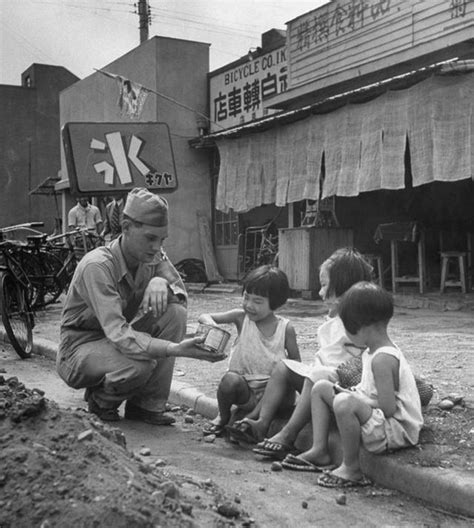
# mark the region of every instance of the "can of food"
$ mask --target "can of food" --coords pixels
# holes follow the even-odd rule
[[[201,335],[205,335],[205,340],[199,345],[203,348],[207,350],[215,353],[219,355],[223,355],[227,344],[230,338],[230,333],[216,326],[200,323],[198,326],[196,333],[197,336]]]

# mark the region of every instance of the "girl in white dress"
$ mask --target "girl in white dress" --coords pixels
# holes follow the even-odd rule
[[[312,389],[311,406],[313,429],[313,444],[311,449],[294,458],[302,459],[313,465],[314,469],[328,466],[331,461],[328,446],[328,435],[332,413],[334,413],[341,440],[343,455],[342,463],[330,472],[325,472],[318,480],[319,485],[327,487],[342,487],[366,485],[371,482],[362,474],[359,461],[359,453],[361,445],[374,454],[415,445],[418,441],[423,422],[420,399],[414,376],[403,354],[389,337],[387,327],[393,315],[393,300],[390,294],[375,284],[367,282],[360,282],[349,289],[340,302],[338,312],[348,336],[354,344],[365,348],[362,357],[362,378],[360,383],[351,389],[343,389],[339,385],[326,380],[318,381]]]
[[[273,266],[266,265],[251,271],[244,280],[242,308],[219,313],[202,314],[198,319],[200,323],[213,325],[234,323],[238,334],[231,350],[228,369],[221,380],[217,392],[219,414],[203,432],[205,435],[212,434],[222,436],[231,419],[233,406],[245,413],[252,411],[258,404],[272,371],[277,363],[285,357],[300,363],[300,355],[296,340],[295,330],[288,320],[275,314],[275,310],[282,306],[287,301],[290,291],[287,277],[284,272]],[[240,423],[228,428],[235,439],[254,443],[251,429],[244,423]]]

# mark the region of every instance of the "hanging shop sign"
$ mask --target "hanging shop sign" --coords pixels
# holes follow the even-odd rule
[[[69,179],[72,193],[76,195],[85,194],[110,194],[117,191],[128,191],[135,187],[145,187],[152,191],[169,192],[176,190],[178,184],[175,163],[169,129],[167,123],[92,123],[67,123],[63,128],[62,135]]]
[[[289,90],[299,87],[313,89],[352,80],[356,77],[430,54],[443,51],[472,38],[474,26],[474,3],[470,0],[334,0],[321,7],[291,20],[287,25],[288,45]]]
[[[213,132],[252,121],[274,112],[264,108],[265,100],[285,91],[287,87],[287,69],[286,46],[284,46],[255,58],[226,69],[222,69],[216,74],[210,76],[210,91],[211,131]]]

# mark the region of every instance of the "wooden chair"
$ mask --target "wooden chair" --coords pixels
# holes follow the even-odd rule
[[[300,226],[313,227],[340,227],[336,214],[335,205],[335,196],[333,196],[328,198],[315,200],[306,200],[306,204],[305,213]]]
[[[388,224],[380,224],[377,228],[374,237],[376,242],[389,239],[391,250],[392,293],[397,293],[398,284],[418,283],[419,287],[419,293],[424,294],[426,283],[425,235],[423,227],[417,222],[397,222]],[[409,275],[400,275],[399,266],[399,250],[402,245],[415,247],[417,259],[417,269]]]

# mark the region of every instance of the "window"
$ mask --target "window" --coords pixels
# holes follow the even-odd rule
[[[238,241],[238,215],[232,210],[228,213],[224,213],[220,211],[215,211],[215,235],[216,245],[218,246],[237,245]]]

